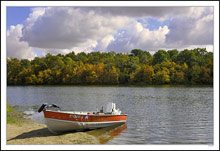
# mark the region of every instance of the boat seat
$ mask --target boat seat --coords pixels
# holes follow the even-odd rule
[[[112,112],[105,112],[105,114],[112,114]]]
[[[106,110],[107,114],[108,112],[112,113],[116,107],[115,103],[109,102],[107,105]]]

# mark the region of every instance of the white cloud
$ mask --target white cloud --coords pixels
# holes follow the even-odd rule
[[[182,16],[188,17],[191,18],[198,19],[202,17],[207,15],[208,14],[213,13],[213,7],[189,7],[188,13],[187,11],[184,16],[184,13]]]
[[[212,45],[206,45],[205,47],[207,51],[212,52],[214,51],[214,46]],[[201,47],[200,46],[200,48],[201,48]]]
[[[167,18],[168,16],[179,15],[185,14],[189,12],[190,7],[159,7],[150,7],[152,6],[146,7],[147,6],[141,7],[142,6],[138,7],[88,7],[80,8],[88,11],[92,10],[96,11],[99,14],[106,14],[114,16],[119,16],[138,17],[150,17],[163,18]]]
[[[192,14],[188,16],[184,16],[172,19],[169,26],[170,31],[166,38],[167,45],[172,45],[178,47],[180,47],[188,45],[213,45],[213,37],[214,33],[213,28],[214,30],[213,24],[214,26],[213,18],[212,9],[202,8],[204,9],[199,8],[195,8],[188,14]],[[196,16],[195,13],[197,9],[198,13]]]
[[[37,56],[34,52],[32,48],[30,47],[29,46],[27,42],[21,41],[19,39],[22,35],[22,30],[21,32],[22,26],[23,25],[19,24],[15,26],[10,26],[10,28],[7,32],[6,44],[7,46],[7,57],[16,57],[20,59],[32,59]]]
[[[191,43],[194,44],[213,44],[213,37],[214,33],[213,35],[214,30],[213,32],[214,27],[212,26],[214,26],[213,19],[213,14],[209,14],[211,15],[208,15],[197,20],[194,25],[195,25],[194,27],[188,35],[189,38],[190,36],[192,40]]]
[[[142,27],[144,26],[140,23],[135,21],[128,25],[124,33],[122,34],[120,33],[115,41],[109,45],[108,49],[111,51],[117,50],[119,51],[123,50],[129,52],[133,49],[141,49],[150,51],[154,50],[155,51],[159,49],[160,49],[160,47],[165,45],[165,37],[169,30],[167,26],[161,27],[160,27],[156,30],[150,31],[149,29]]]
[[[214,50],[214,49],[213,45],[185,45],[181,46],[177,47],[179,48],[175,47],[169,46],[161,48],[162,49],[166,50],[179,49],[177,50],[181,51],[185,49],[189,49],[189,50],[197,48],[207,48],[205,49],[209,52],[213,52]]]
[[[109,44],[115,40],[114,36],[112,35],[108,35],[106,36],[102,39],[97,42],[97,46],[95,46],[94,45],[93,50],[98,51],[106,51],[106,49],[109,45]]]
[[[24,26],[23,31],[23,35],[22,40],[28,42],[30,46],[34,47],[43,48],[66,49],[70,49],[74,47],[85,47],[88,43],[88,41],[95,41],[99,40],[103,38],[109,34],[115,34],[118,29],[123,27],[130,19],[126,17],[119,17],[97,15],[94,11],[84,12],[78,8],[70,7],[50,7],[52,8],[45,9],[45,13],[32,22],[26,22],[26,26]]]
[[[41,56],[45,56],[49,53],[53,55],[61,54],[64,55],[71,52],[71,50],[69,49],[40,49],[41,53]]]
[[[98,44],[97,41],[93,40],[87,40],[85,43],[78,47],[74,47],[69,49],[52,49],[44,48],[46,49],[41,49],[42,53],[43,57],[44,56],[48,53],[50,53],[54,55],[60,54],[59,53],[64,55],[73,51],[75,52],[75,54],[82,52],[88,53],[93,51],[94,49],[97,45]]]

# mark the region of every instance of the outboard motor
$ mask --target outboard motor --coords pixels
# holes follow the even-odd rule
[[[52,104],[47,107],[50,107],[59,108],[60,110],[60,107],[55,104]]]
[[[42,104],[42,105],[38,110],[39,113],[47,107],[48,105],[49,104],[46,103]]]
[[[38,110],[39,113],[47,108],[52,107],[60,109],[60,107],[55,104],[47,105],[49,104],[46,103],[42,104],[42,105]]]

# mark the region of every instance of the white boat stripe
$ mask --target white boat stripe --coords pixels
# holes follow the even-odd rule
[[[107,123],[113,123],[126,122],[126,120],[116,121],[100,122],[88,122],[84,121],[86,122],[75,121],[61,120],[50,118],[44,118],[47,119],[59,121],[66,122],[79,123],[84,123],[93,124],[98,123],[102,124]]]

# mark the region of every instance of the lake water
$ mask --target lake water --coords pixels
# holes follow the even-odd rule
[[[7,86],[7,99],[10,104],[26,114],[33,120],[40,123],[44,122],[42,113],[37,113],[38,108],[44,103],[52,104],[53,103],[61,107],[61,110],[88,111],[95,111],[103,106],[105,110],[105,107],[109,101],[116,103],[116,108],[119,108],[124,114],[128,114],[127,124],[117,127],[100,129],[86,132],[96,137],[104,144],[164,144],[213,144],[213,87],[161,87],[125,87],[77,86]]]

